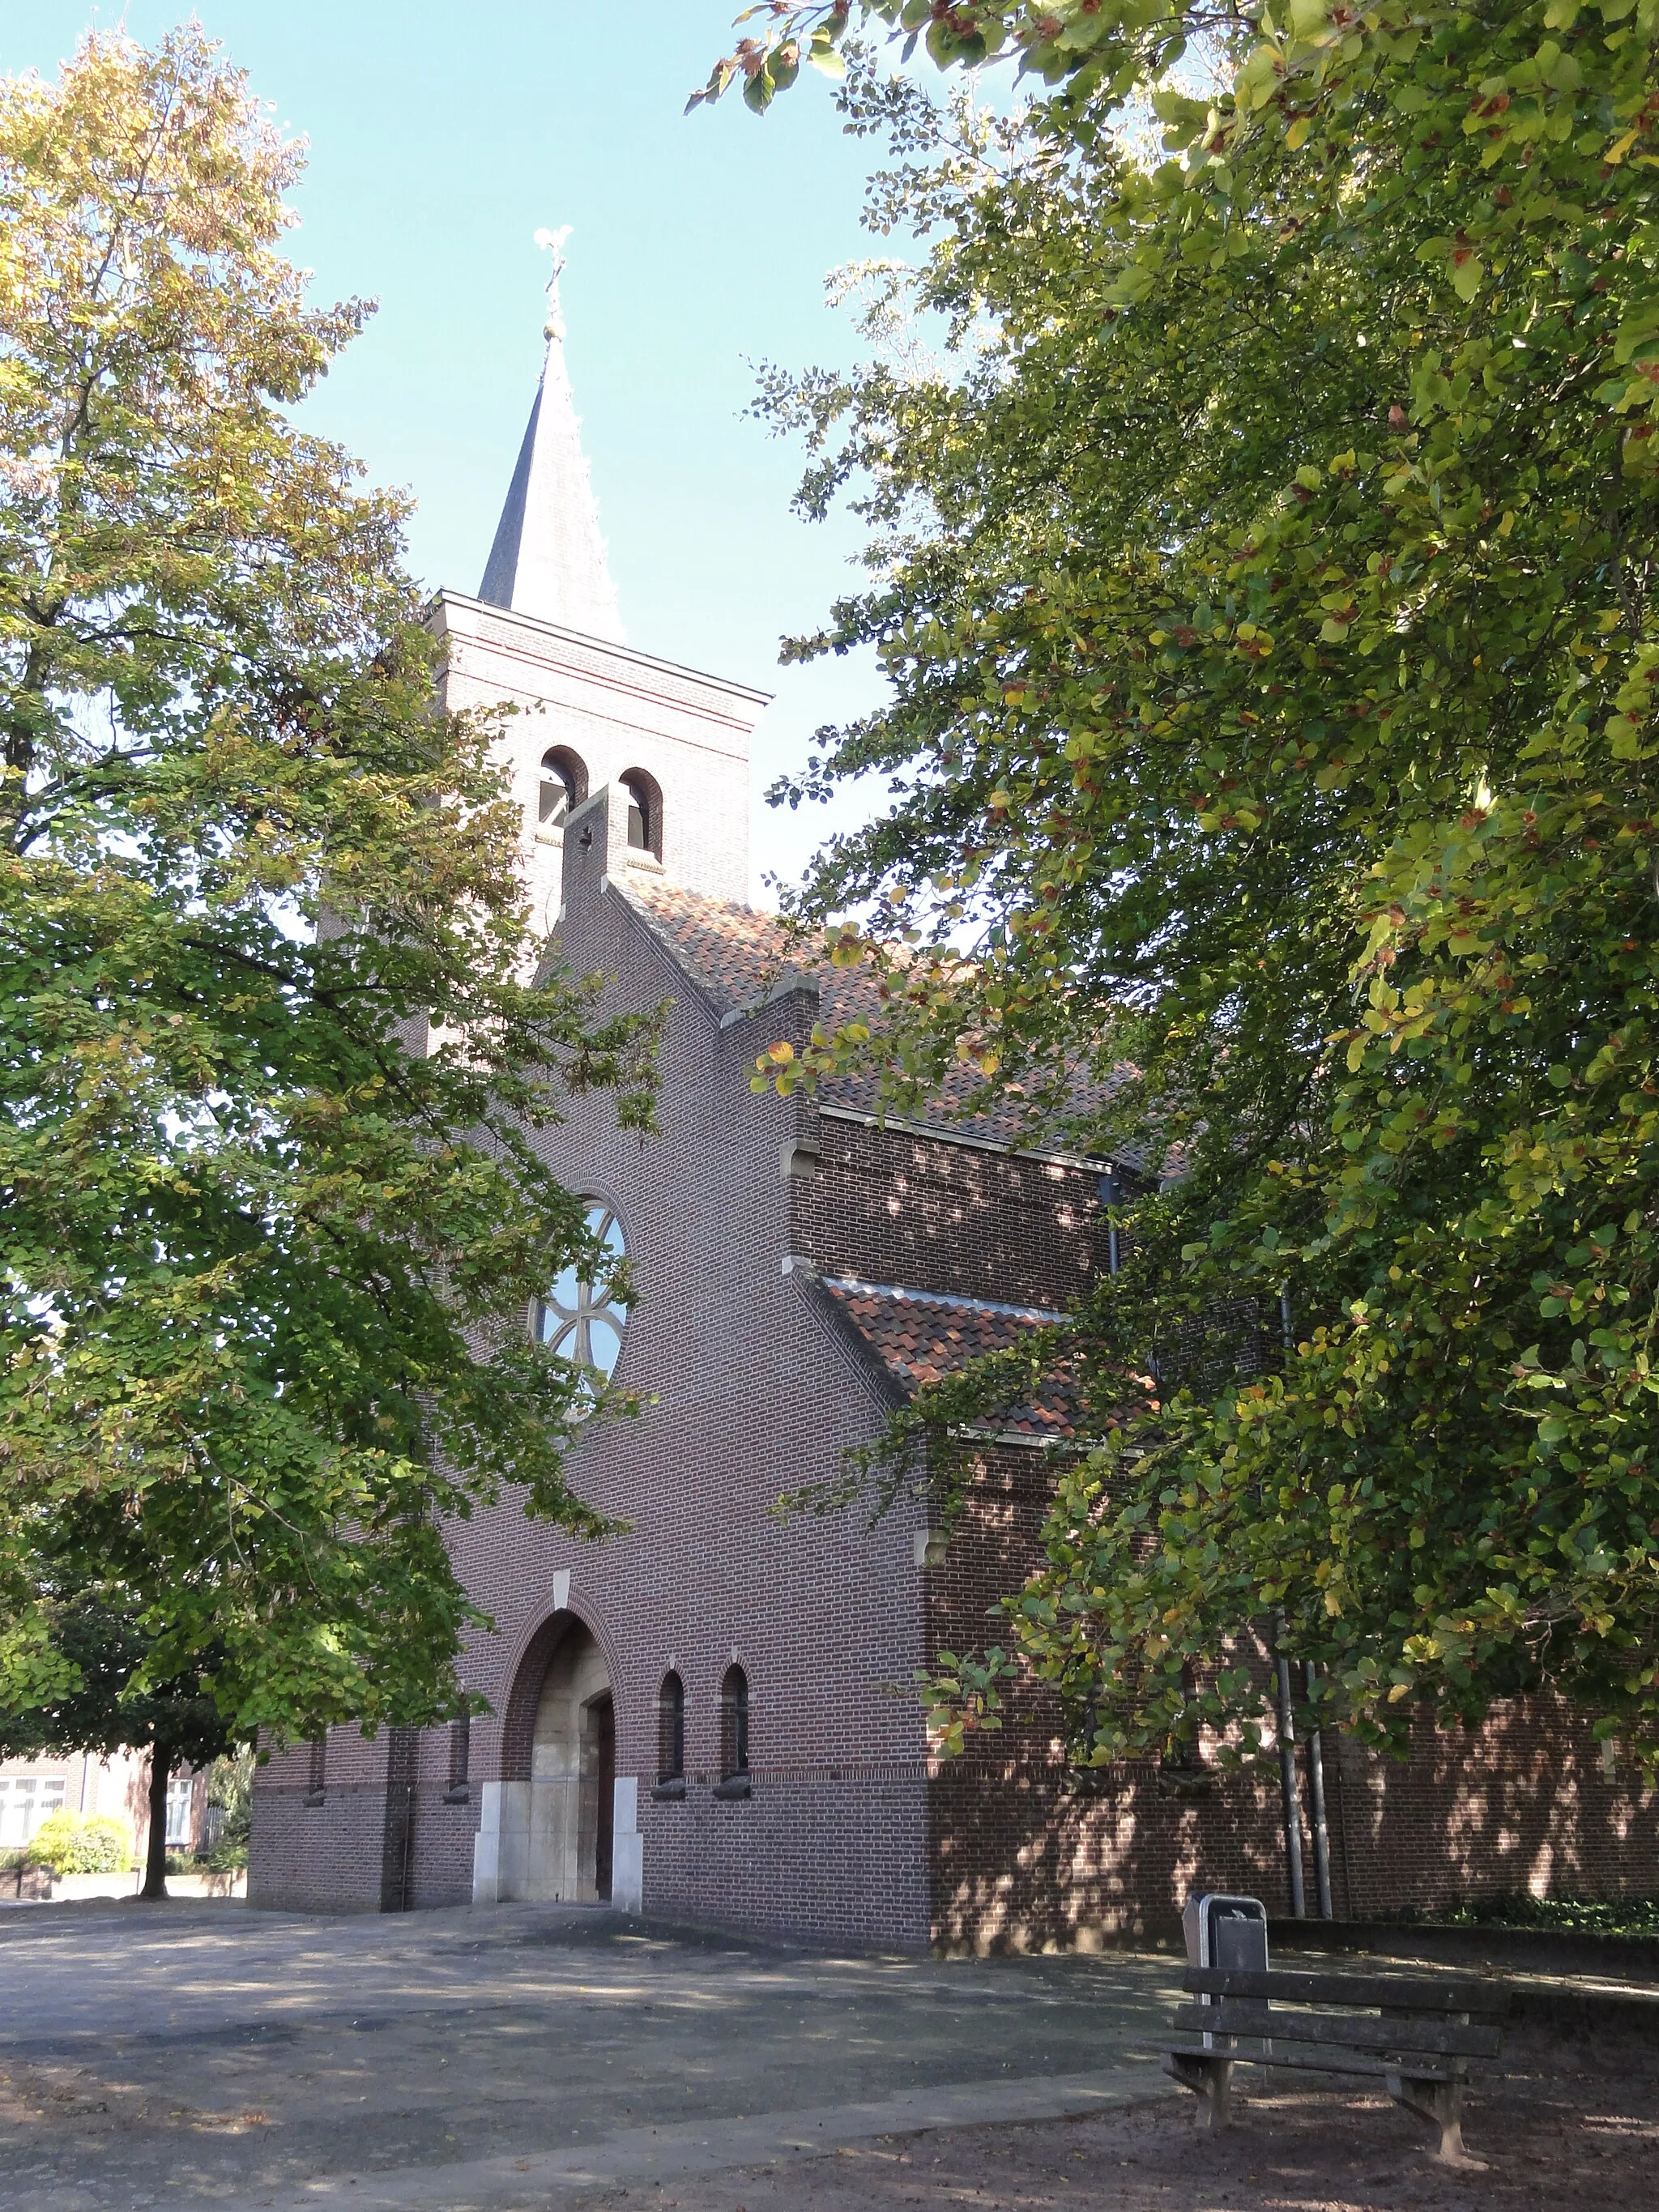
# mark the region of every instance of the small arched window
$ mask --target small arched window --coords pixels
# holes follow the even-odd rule
[[[445,1802],[466,1802],[470,1796],[470,1716],[463,1713],[451,1723],[449,1750],[449,1772]]]
[[[586,771],[579,757],[565,747],[554,747],[546,751],[541,762],[538,817],[542,827],[556,827],[586,797]]]
[[[659,1698],[659,1785],[684,1778],[684,1686],[679,1673],[671,1670],[662,1680]]]
[[[662,805],[660,792],[654,780],[642,770],[629,770],[620,780],[629,798],[627,837],[629,850],[648,853],[660,860],[662,849]]]
[[[720,1771],[723,1784],[747,1778],[749,1771],[750,1690],[747,1675],[741,1665],[733,1664],[727,1669],[722,1683],[720,1703]]]

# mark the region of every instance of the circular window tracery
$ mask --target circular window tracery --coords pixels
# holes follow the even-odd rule
[[[619,1357],[627,1317],[626,1310],[614,1293],[609,1263],[597,1277],[583,1276],[574,1264],[565,1267],[535,1306],[532,1333],[547,1348],[608,1380]],[[598,1200],[586,1206],[586,1227],[605,1248],[612,1262],[626,1258],[626,1237],[616,1210]]]

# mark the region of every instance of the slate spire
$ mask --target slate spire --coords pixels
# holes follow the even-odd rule
[[[613,643],[624,640],[564,356],[564,329],[558,294],[568,226],[557,232],[538,231],[535,243],[552,251],[553,264],[544,334],[548,343],[542,375],[478,594],[479,599]]]

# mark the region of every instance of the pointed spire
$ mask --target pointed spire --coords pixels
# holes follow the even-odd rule
[[[559,287],[568,225],[556,233],[538,230],[535,243],[552,252],[544,367],[479,592],[479,599],[611,642],[624,641],[565,362]]]

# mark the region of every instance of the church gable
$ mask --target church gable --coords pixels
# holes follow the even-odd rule
[[[672,1157],[712,1124],[723,1153],[745,1161],[750,1206],[769,1224],[778,1265],[806,1300],[817,1331],[837,1348],[869,1392],[875,1419],[914,1392],[1039,1328],[1063,1325],[1066,1310],[1085,1292],[1097,1260],[1102,1217],[1097,1168],[1022,1156],[981,1136],[964,1143],[947,1121],[927,1132],[886,1127],[842,1102],[858,1090],[832,1083],[785,1100],[749,1089],[756,1053],[780,1036],[800,1048],[817,1021],[849,1018],[849,993],[870,987],[825,965],[796,965],[805,948],[776,916],[685,891],[663,878],[618,880],[614,864],[619,810],[597,795],[572,821],[560,949],[567,961],[611,973],[623,1003],[649,1004],[666,992],[702,1018],[671,1031],[664,1062],[662,1140]],[[1058,1387],[999,1418],[999,1432],[1030,1442],[1058,1442],[1069,1430],[1069,1399]]]

